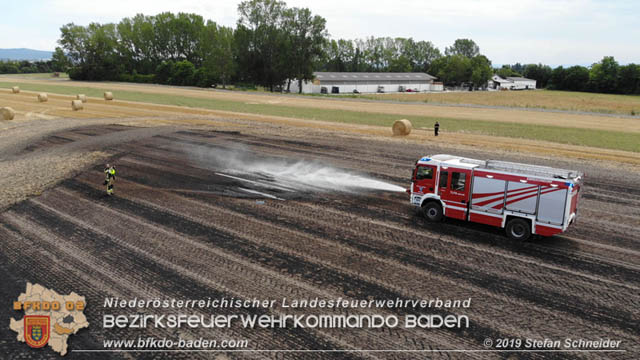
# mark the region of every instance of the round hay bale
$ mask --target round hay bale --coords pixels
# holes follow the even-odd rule
[[[392,127],[393,135],[396,136],[404,136],[409,135],[412,129],[412,125],[410,121],[406,119],[400,119],[402,120],[397,120],[393,123]]]
[[[87,101],[87,98],[85,94],[78,94],[76,98],[84,103],[88,102]]]
[[[48,95],[45,93],[42,93],[38,94],[38,101],[41,102],[47,102],[48,100]]]
[[[82,110],[83,108],[83,104],[81,100],[72,100],[71,106],[72,104],[72,109],[75,111]]]
[[[20,93],[20,88],[17,86],[13,86],[12,89],[12,93],[16,94],[19,93]]]
[[[8,107],[3,107],[1,108],[0,109],[0,113],[2,117],[2,119],[7,120],[13,120],[15,116],[15,112],[12,108]]]
[[[104,92],[104,99],[107,100],[113,100],[114,98],[112,92]]]

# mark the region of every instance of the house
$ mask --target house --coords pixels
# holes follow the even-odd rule
[[[429,74],[417,72],[413,73],[383,73],[361,72],[314,72],[314,80],[310,82],[306,81],[302,83],[302,93],[327,93],[331,94],[350,93],[387,93],[411,91],[421,92],[430,91],[443,91],[443,84],[438,82],[433,82],[436,78]],[[298,81],[292,80],[290,90],[292,92],[298,92]]]
[[[526,78],[522,77],[509,77],[503,78],[498,75],[494,75],[488,83],[488,87],[491,89],[495,89],[520,90],[536,89],[536,80]]]

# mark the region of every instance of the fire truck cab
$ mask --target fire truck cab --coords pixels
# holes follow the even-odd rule
[[[563,232],[575,221],[582,182],[583,174],[577,171],[502,161],[492,160],[479,160],[444,154],[419,158],[413,171],[411,186],[407,191],[410,195],[411,204],[421,209],[427,220],[437,222],[446,217],[498,226],[506,229],[507,236],[515,240],[525,241],[533,234],[549,236]]]

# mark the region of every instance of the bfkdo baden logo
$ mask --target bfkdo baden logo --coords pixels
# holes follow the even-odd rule
[[[68,295],[63,295],[37,284],[27,283],[26,291],[19,296],[17,301],[13,302],[13,311],[24,311],[24,316],[20,321],[11,317],[10,328],[17,333],[17,340],[25,343],[32,348],[41,348],[47,345],[64,357],[68,348],[67,341],[70,336],[77,333],[81,329],[89,326],[83,311],[86,306],[85,298],[73,292]]]

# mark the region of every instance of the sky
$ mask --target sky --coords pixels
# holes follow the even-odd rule
[[[620,64],[640,63],[640,1],[635,0],[414,0],[286,0],[288,7],[309,7],[314,14],[322,16],[327,20],[327,28],[332,38],[354,39],[372,36],[411,37],[416,40],[430,41],[442,51],[460,37],[473,39],[494,65],[520,63],[541,63],[551,65],[589,65],[598,61],[604,56],[614,56]],[[138,13],[153,15],[163,11],[196,13],[221,25],[236,26],[238,0],[112,0],[102,1],[80,0],[0,0],[0,7],[3,20],[0,24],[0,48],[30,48],[40,50],[52,50],[56,47],[62,25],[72,22],[79,25],[86,25],[91,22],[117,22],[124,17],[131,17]]]

